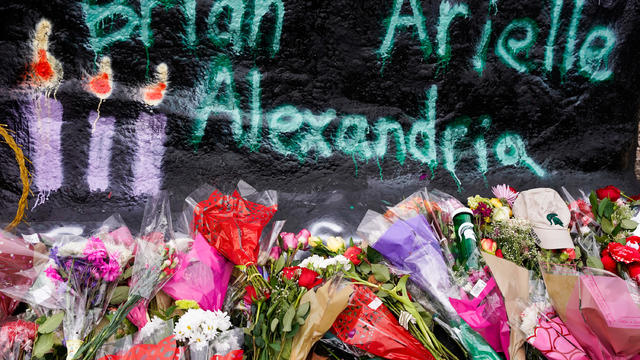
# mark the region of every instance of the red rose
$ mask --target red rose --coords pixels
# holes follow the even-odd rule
[[[500,258],[504,258],[503,254],[501,249],[497,249],[495,253],[496,256]]]
[[[282,270],[283,274],[286,279],[291,280],[295,278],[296,274],[296,271],[301,268],[297,266],[293,267],[286,267]]]
[[[358,256],[362,253],[362,249],[358,247],[354,246],[352,246],[347,249],[343,255],[345,257],[351,261],[354,265],[359,265],[362,260]]]
[[[637,195],[633,196],[630,197],[630,198],[635,201],[636,201],[640,200],[640,194]]]
[[[245,287],[245,289],[246,293],[244,297],[244,301],[246,305],[251,305],[256,298],[257,300],[257,295],[255,290],[253,286],[251,285],[249,285]]]
[[[319,274],[314,271],[307,268],[301,268],[300,276],[298,280],[298,284],[303,287],[307,288],[309,290],[318,285],[322,282],[322,279],[318,278]]]
[[[603,265],[605,270],[609,271],[615,274],[617,274],[617,268],[616,263],[610,255],[606,255],[601,258],[601,261]]]
[[[566,248],[568,249],[564,249],[563,252],[564,253],[568,255],[568,259],[570,260],[574,260],[576,257],[575,249],[573,248]]]
[[[608,198],[612,201],[616,201],[620,198],[621,194],[621,191],[613,185],[609,185],[609,186],[602,188],[596,190],[596,192],[598,199],[603,200],[604,198]]]
[[[257,293],[255,289],[252,285],[249,285],[244,288],[246,292],[244,297],[244,301],[246,305],[251,305],[254,301],[258,299],[258,297]],[[264,299],[267,299],[271,296],[268,292],[263,295],[265,295]]]

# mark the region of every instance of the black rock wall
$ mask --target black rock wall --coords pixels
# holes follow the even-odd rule
[[[542,186],[582,188],[615,184],[634,194],[640,189],[634,175],[640,80],[640,3],[620,0],[486,1],[404,0],[373,1],[223,0],[3,1],[0,5],[0,123],[6,123],[28,158],[33,180],[26,219],[32,222],[63,219],[98,220],[113,212],[121,212],[134,225],[147,195],[163,187],[176,194],[176,203],[205,181],[228,189],[241,178],[260,189],[272,188],[282,192],[281,216],[299,225],[314,217],[340,217],[355,226],[367,207],[379,209],[384,201],[395,202],[420,186],[435,187],[462,197],[477,192],[488,193],[487,184],[508,183],[520,189]],[[14,217],[22,187],[13,150],[0,144],[0,220],[8,222]],[[156,73],[160,63],[166,64],[168,80]],[[37,26],[46,18],[51,26],[50,35]]]

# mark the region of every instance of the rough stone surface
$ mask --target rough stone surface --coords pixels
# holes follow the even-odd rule
[[[142,113],[166,115],[164,150],[160,166],[162,187],[173,192],[177,209],[181,207],[181,199],[204,182],[230,189],[240,178],[260,189],[275,189],[282,192],[280,218],[289,218],[291,230],[312,218],[343,219],[336,224],[349,234],[368,208],[379,210],[423,185],[455,194],[459,190],[449,172],[444,168],[443,145],[445,129],[460,117],[469,116],[471,123],[468,134],[457,143],[455,171],[461,182],[460,197],[475,193],[489,193],[486,184],[508,183],[519,189],[545,186],[589,189],[614,183],[633,195],[640,190],[635,177],[640,79],[640,6],[637,1],[607,0],[585,0],[577,30],[574,67],[565,74],[560,71],[575,1],[563,1],[551,72],[543,71],[545,48],[551,25],[551,1],[498,0],[496,13],[489,10],[489,1],[468,1],[470,17],[455,17],[450,28],[451,58],[444,68],[435,52],[441,0],[416,0],[424,14],[428,36],[434,51],[425,59],[413,29],[398,29],[390,59],[378,55],[394,1],[314,0],[284,0],[285,12],[279,51],[271,57],[269,50],[275,17],[267,14],[257,48],[234,53],[231,46],[216,46],[207,36],[207,18],[216,1],[198,1],[196,11],[197,47],[190,49],[183,44],[185,16],[179,5],[187,1],[163,0],[151,12],[152,45],[148,49],[148,59],[139,31],[96,54],[89,44],[90,36],[80,2],[67,1],[5,0],[0,5],[0,123],[7,123],[29,158],[36,154],[25,110],[34,99],[34,91],[20,87],[31,57],[31,41],[37,22],[46,17],[52,24],[49,51],[64,67],[64,79],[55,96],[64,109],[61,136],[63,185],[26,216],[29,222],[66,219],[99,220],[113,212],[120,212],[130,224],[137,226],[145,196],[134,194],[134,164],[136,160],[136,122]],[[375,141],[373,126],[381,116],[400,122],[407,136],[413,122],[425,118],[427,93],[432,85],[437,85],[436,122],[437,167],[432,178],[429,167],[407,154],[403,164],[396,159],[396,143],[391,140],[384,160],[372,156],[366,161],[333,148],[330,158],[317,157],[312,151],[303,159],[278,153],[269,137],[268,112],[288,104],[318,114],[333,108],[337,115],[323,133],[331,146],[345,114],[363,114],[371,127],[366,139]],[[201,89],[215,58],[226,55],[232,66],[241,113],[248,124],[251,90],[246,79],[252,67],[261,71],[262,136],[259,148],[254,151],[234,141],[229,117],[211,114],[196,152],[192,141],[195,113],[206,92]],[[90,114],[97,110],[99,100],[83,86],[95,72],[100,56],[110,56],[115,88],[100,108],[102,117],[115,119],[108,187],[103,191],[90,191],[87,179],[91,132]],[[537,39],[527,56],[534,69],[522,74],[498,59],[495,49],[500,34],[515,18],[531,18],[539,29]],[[610,68],[614,75],[606,81],[592,82],[580,71],[579,51],[591,29],[600,25],[609,27],[615,34],[615,45],[603,69]],[[13,216],[21,190],[16,162],[9,147],[0,144],[0,221],[9,222]],[[503,166],[494,155],[494,145],[504,132],[516,133],[524,139],[528,156],[547,173],[541,178],[524,166]],[[154,67],[164,61],[169,67],[169,87],[162,103],[153,108],[134,99],[137,89],[153,79]],[[470,65],[488,16],[494,21],[482,77]],[[489,161],[485,180],[479,172],[473,139],[484,133]],[[248,38],[254,1],[247,0],[241,36]],[[485,114],[492,118],[490,128],[480,128],[478,119]],[[138,0],[122,1],[139,13]],[[403,15],[411,13],[408,0],[401,10]],[[93,1],[94,5],[107,6],[112,1]],[[515,32],[514,37],[521,40],[523,34]]]

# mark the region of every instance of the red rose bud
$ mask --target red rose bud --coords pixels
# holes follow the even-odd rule
[[[500,258],[504,258],[503,254],[501,249],[497,249],[495,255]]]
[[[297,266],[293,267],[286,267],[282,270],[283,274],[286,279],[291,280],[295,278],[297,270],[298,270],[301,268]]]
[[[568,249],[564,249],[563,252],[564,253],[568,255],[568,259],[570,260],[574,260],[576,257],[575,249],[573,248],[566,248]]]
[[[615,274],[617,274],[617,268],[616,263],[611,256],[607,255],[606,255],[601,258],[601,261],[603,265],[605,270],[609,271]]]
[[[616,201],[620,198],[621,194],[621,191],[617,188],[615,186],[609,185],[609,186],[602,188],[596,190],[596,194],[598,198],[598,199],[603,200],[604,198],[608,198],[612,201]]]
[[[352,246],[347,249],[343,255],[345,257],[351,261],[354,265],[358,265],[361,263],[360,254],[362,253],[362,249],[358,247],[354,246]]]
[[[255,290],[253,286],[249,285],[244,288],[246,292],[244,297],[244,301],[246,305],[251,305],[256,298],[257,300],[257,295]]]
[[[299,285],[308,289],[309,290],[318,285],[322,282],[322,279],[318,278],[319,274],[314,271],[307,268],[301,268],[301,273],[298,282]]]

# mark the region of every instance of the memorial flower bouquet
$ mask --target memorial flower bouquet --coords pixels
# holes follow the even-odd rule
[[[125,302],[120,305],[108,324],[88,342],[82,345],[74,358],[79,359],[92,360],[95,356],[97,351],[104,342],[115,333],[118,327],[132,309],[140,304],[146,308],[146,304],[173,275],[178,264],[178,258],[173,242],[173,233],[168,193],[161,192],[149,200],[146,205],[140,235],[137,241],[136,251],[128,296]]]
[[[310,241],[312,255],[301,262],[300,266],[307,267],[318,271],[323,278],[328,279],[338,274],[352,281],[354,285],[348,307],[338,317],[332,329],[342,341],[376,355],[391,359],[400,359],[410,357],[447,359],[454,358],[453,354],[436,339],[430,328],[432,322],[431,315],[418,303],[412,300],[406,288],[408,276],[397,276],[392,274],[388,265],[383,262],[384,257],[373,248],[357,246],[351,240],[348,247],[340,237],[329,237],[325,244],[321,239],[312,237]],[[380,302],[381,307],[369,308],[359,306],[368,299]],[[373,317],[380,317],[379,321],[374,321]],[[379,330],[369,330],[372,326]],[[394,334],[391,338],[387,334]]]
[[[0,358],[4,360],[27,360],[31,358],[31,354],[33,349],[34,341],[37,335],[38,325],[32,322],[22,320],[6,321],[0,325]]]
[[[237,266],[245,271],[258,297],[267,297],[270,291],[269,285],[258,271],[257,266],[258,256],[260,252],[260,240],[263,229],[271,219],[277,210],[277,193],[273,191],[258,192],[243,181],[238,184],[238,189],[230,195],[226,195],[217,189],[211,190],[206,200],[194,203],[192,231],[200,233],[217,251]],[[191,199],[200,198],[204,190],[200,189],[190,196]]]
[[[256,360],[269,359],[289,359],[293,350],[293,339],[303,326],[310,312],[310,300],[303,301],[304,295],[323,281],[318,273],[306,267],[293,266],[293,257],[299,244],[303,244],[307,242],[307,237],[299,237],[296,241],[295,245],[292,240],[286,245],[287,251],[273,251],[266,265],[259,270],[258,276],[267,283],[269,292],[262,293],[254,287],[256,282],[248,280],[245,289],[244,303],[247,309],[243,312],[247,320],[247,325],[245,343],[248,358]],[[278,238],[278,248],[285,248],[284,238],[288,238],[287,234]]]
[[[106,310],[119,278],[132,253],[125,247],[117,243],[108,233],[104,232],[86,239],[77,237],[63,237],[50,249],[50,256],[52,263],[45,271],[47,277],[52,280],[58,290],[57,293],[62,294],[62,305],[64,310],[63,327],[68,359],[72,359],[87,336],[102,318]]]

